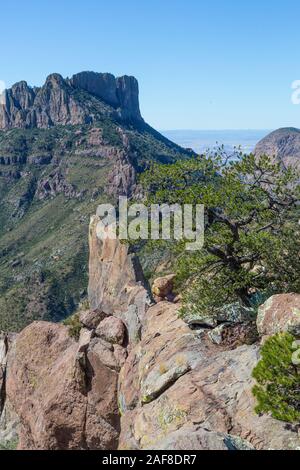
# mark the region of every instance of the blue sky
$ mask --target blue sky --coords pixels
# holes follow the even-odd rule
[[[270,129],[286,126],[300,127],[300,107],[291,103],[291,83],[300,78],[300,2],[289,0],[282,1],[254,0],[250,1],[216,0],[203,1],[199,0],[63,0],[27,0],[10,2],[1,2],[1,56],[0,79],[5,81],[8,86],[23,78],[33,85],[40,85],[50,72],[60,72],[64,77],[83,70],[110,72],[116,75],[127,74],[134,75],[139,79],[141,108],[144,118],[157,129]]]

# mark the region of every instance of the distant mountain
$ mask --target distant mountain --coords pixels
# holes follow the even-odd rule
[[[256,143],[268,134],[270,130],[252,130],[254,129],[248,130],[244,129],[238,130],[183,130],[168,130],[162,131],[163,135],[184,148],[191,148],[198,153],[202,153],[214,149],[222,144],[227,152],[233,152],[235,147],[240,147],[243,152],[248,153],[253,152]]]
[[[283,162],[287,166],[292,165],[300,168],[300,130],[296,128],[281,128],[271,133],[261,140],[256,146],[254,151],[256,155],[261,155],[265,154],[273,157],[275,161],[279,161]]]
[[[133,77],[116,78],[112,75],[89,72],[82,72],[66,80],[57,74],[51,74],[41,88],[29,87],[23,80],[4,93],[4,104],[0,106],[0,330],[18,330],[36,319],[60,320],[74,311],[79,301],[85,297],[88,253],[87,240],[89,220],[99,203],[116,200],[118,195],[132,195],[136,187],[137,175],[145,169],[151,161],[170,162],[191,153],[168,140],[145,123],[140,114],[137,80]]]

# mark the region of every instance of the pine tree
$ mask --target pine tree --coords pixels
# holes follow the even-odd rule
[[[254,370],[252,375],[256,379],[257,383],[253,389],[253,393],[258,402],[255,410],[258,414],[265,413],[269,413],[276,419],[296,424],[300,423],[300,367],[293,364],[292,357],[294,352],[293,345],[295,339],[290,333],[279,333],[266,341],[261,350],[261,358]]]

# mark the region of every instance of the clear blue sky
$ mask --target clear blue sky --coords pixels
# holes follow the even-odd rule
[[[300,107],[291,104],[291,83],[300,78],[300,2],[292,0],[279,1],[263,0],[242,1],[220,0],[53,0],[16,0],[1,3],[1,55],[0,80],[4,80],[8,86],[23,78],[33,85],[40,85],[50,72],[60,72],[64,77],[83,70],[107,71],[116,75],[127,74],[134,75],[139,79],[141,108],[144,118],[157,129],[202,129],[275,128],[283,126],[300,126]]]

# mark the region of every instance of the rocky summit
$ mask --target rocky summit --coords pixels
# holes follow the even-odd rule
[[[258,156],[267,155],[272,158],[276,162],[282,162],[287,167],[292,166],[300,169],[300,129],[294,128],[281,128],[269,134],[265,137],[256,145],[254,153]]]
[[[64,80],[58,73],[50,75],[42,87],[31,87],[23,80],[4,92],[4,103],[0,107],[0,328],[16,332],[34,320],[41,319],[58,321],[70,315],[86,297],[88,254],[87,238],[90,213],[94,213],[99,203],[114,202],[119,195],[132,196],[137,189],[138,176],[152,161],[169,162],[191,154],[169,141],[144,122],[140,113],[137,79],[127,76],[116,78],[112,74],[89,72],[82,72]]]
[[[142,121],[139,107],[138,82],[134,77],[125,76],[116,78],[110,73],[81,72],[75,75],[70,79],[64,79],[60,74],[52,74],[47,77],[45,84],[41,87],[31,87],[23,80],[4,92],[3,103],[0,109],[0,129],[23,128],[48,128],[55,125],[71,125],[92,123],[103,117],[119,118],[123,120]]]

